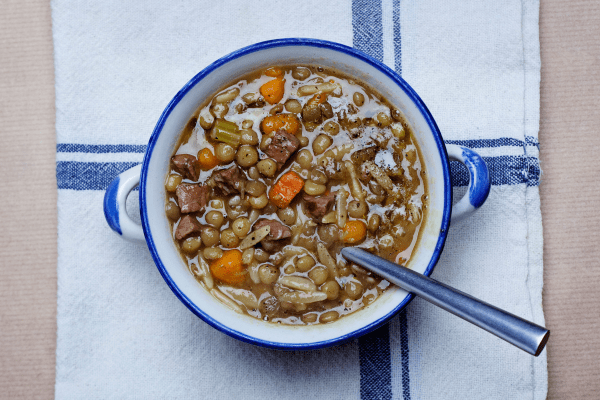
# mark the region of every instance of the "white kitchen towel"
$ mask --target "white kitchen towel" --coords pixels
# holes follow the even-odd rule
[[[540,71],[537,0],[480,1],[409,0],[297,1],[130,1],[52,0],[56,76],[58,213],[58,287],[56,393],[58,399],[127,398],[285,399],[289,398],[342,399],[544,399],[547,391],[546,353],[533,357],[417,298],[387,325],[353,342],[323,350],[287,352],[265,349],[237,341],[211,328],[181,304],[162,280],[145,246],[127,243],[111,231],[104,220],[102,201],[107,184],[120,172],[141,162],[147,141],[163,109],[185,83],[211,62],[238,48],[264,40],[287,37],[307,37],[330,40],[358,48],[395,69],[417,91],[432,112],[446,141],[472,147],[487,159],[493,186],[487,202],[473,218],[451,227],[445,249],[432,277],[539,324],[545,324],[542,309],[542,228],[538,190],[540,174],[538,151],[539,92]],[[468,180],[465,169],[452,162],[455,195],[463,193]],[[137,195],[134,191],[127,204],[135,215]]]

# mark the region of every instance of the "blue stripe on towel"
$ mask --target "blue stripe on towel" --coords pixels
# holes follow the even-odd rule
[[[406,312],[406,308],[399,315],[400,338],[401,352],[401,361],[402,391],[404,400],[410,400],[410,382],[409,365],[408,326],[408,322]]]
[[[401,37],[400,14],[400,0],[393,0],[393,13],[392,17],[393,23],[394,54],[395,65],[394,66],[395,71],[400,75],[402,75],[402,71],[401,54],[402,56],[401,47]]]
[[[488,167],[491,179],[492,186],[509,185],[515,185],[525,183],[529,186],[539,186],[540,172],[539,160],[535,157],[517,156],[499,156],[495,157],[483,157]],[[468,185],[469,181],[469,176],[467,168],[462,164],[457,161],[450,161],[452,185],[455,187]]]
[[[460,145],[466,147],[474,149],[479,148],[492,148],[508,146],[517,147],[523,147],[529,142],[511,138],[499,138],[495,139],[479,139],[457,140],[445,140],[445,143],[452,144]]]
[[[382,12],[382,5],[380,0],[352,0],[353,47],[371,56],[379,61],[383,61],[383,35]]]
[[[103,153],[145,153],[146,149],[146,145],[115,144],[96,145],[65,143],[63,144],[57,144],[57,152],[64,153],[73,153],[77,152],[86,153],[96,153],[94,154]]]
[[[86,190],[106,190],[110,182],[120,173],[140,163],[138,162],[96,162],[58,161],[57,166],[57,183],[59,189]],[[505,185],[513,185],[525,183],[529,186],[535,186],[539,185],[540,172],[539,161],[536,157],[516,156],[499,156],[495,157],[483,157],[487,164],[490,172],[492,185],[496,186]],[[454,187],[464,186],[468,185],[469,180],[467,168],[458,162],[451,161],[451,169],[452,183]]]
[[[92,145],[69,143],[62,143],[57,145],[57,152],[62,153],[88,153],[92,154],[109,153],[145,153],[146,145],[118,144]],[[512,138],[482,139],[456,140],[445,140],[446,143],[452,144],[456,144],[471,148],[477,148],[512,147],[534,146],[539,147],[539,143],[535,137],[527,136],[524,141]],[[399,58],[396,58],[396,66],[399,62]],[[395,55],[400,56],[399,49]]]
[[[90,162],[59,161],[57,164],[57,170],[56,174],[58,187],[60,189],[83,190],[106,190],[108,186],[117,175],[140,163],[134,162],[116,162],[110,163]]]
[[[389,335],[389,328],[387,324],[363,336],[358,339],[359,347],[360,371],[360,384],[361,400],[392,399],[391,368],[391,361]]]
[[[537,138],[532,136],[527,136],[525,137],[526,145],[531,145],[535,146],[539,148],[539,142]]]
[[[362,399],[392,399],[391,358],[389,336],[389,328],[386,324],[376,330],[359,338],[360,372],[360,390]],[[383,61],[383,36],[382,7],[381,0],[352,0],[353,47],[380,61]]]

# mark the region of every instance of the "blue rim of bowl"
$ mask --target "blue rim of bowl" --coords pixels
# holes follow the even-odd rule
[[[382,63],[355,49],[338,43],[316,39],[286,38],[261,42],[237,50],[215,61],[191,79],[174,97],[165,109],[160,117],[149,141],[143,162],[140,183],[140,207],[142,224],[147,244],[157,268],[165,281],[179,300],[198,317],[216,329],[230,336],[245,342],[269,348],[284,350],[309,350],[337,345],[371,332],[384,324],[412,301],[414,295],[410,293],[391,311],[383,317],[367,325],[333,339],[309,343],[285,343],[262,340],[238,331],[214,319],[205,313],[184,294],[171,278],[158,253],[150,230],[146,205],[146,182],[149,162],[155,145],[167,119],[172,111],[189,90],[213,71],[223,65],[242,56],[258,51],[277,47],[306,46],[329,49],[352,56],[370,65],[386,75],[402,89],[418,108],[432,132],[441,157],[444,179],[444,209],[439,237],[428,265],[424,273],[429,277],[437,263],[444,246],[450,221],[452,189],[450,177],[448,155],[439,129],[429,110],[414,90],[397,74]]]

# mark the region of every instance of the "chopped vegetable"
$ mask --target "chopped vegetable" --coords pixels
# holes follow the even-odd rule
[[[239,146],[241,135],[237,126],[235,123],[221,119],[217,119],[213,128],[211,131],[211,138],[215,140],[220,141],[235,147]]]
[[[336,198],[336,205],[337,223],[340,228],[344,228],[346,226],[347,216],[347,206],[346,202],[348,197],[348,193],[343,189],[339,189]]]
[[[269,67],[271,68],[267,68],[264,72],[265,75],[271,77],[282,77],[284,74],[283,70],[281,68],[277,67]]]
[[[211,291],[212,295],[234,311],[239,313],[243,313],[243,309],[236,303],[218,289],[214,287]]]
[[[234,285],[239,285],[245,281],[245,271],[242,262],[242,251],[235,249],[231,250],[225,251],[222,257],[216,260],[211,264],[210,269],[215,278],[223,282]]]
[[[215,156],[209,148],[205,148],[198,152],[198,160],[201,166],[202,170],[206,171],[211,169],[220,164],[219,159]]]
[[[252,232],[245,237],[242,241],[240,245],[239,244],[240,249],[244,250],[249,248],[255,245],[261,241],[267,236],[269,235],[271,229],[269,225],[266,225]]]
[[[320,241],[317,245],[317,254],[320,262],[328,268],[329,274],[333,277],[337,277],[337,266],[335,261],[326,248]]]
[[[198,259],[199,261],[200,271],[202,271],[202,277],[208,289],[212,289],[214,285],[214,283],[212,275],[211,275],[209,270],[209,266],[202,256],[199,256]]]
[[[279,102],[283,98],[285,87],[285,81],[281,78],[277,78],[267,82],[260,87],[260,93],[269,104],[275,104]]]
[[[389,194],[394,194],[394,188],[393,183],[387,174],[382,170],[374,163],[371,161],[367,161],[363,164],[366,169],[370,172],[373,177]]]
[[[230,287],[224,285],[219,287],[220,291],[235,301],[241,302],[246,308],[250,310],[258,308],[258,301],[256,297],[252,291],[245,289]]]
[[[364,194],[353,163],[350,161],[345,161],[343,164],[350,178],[350,182],[349,184],[351,193],[353,197],[359,201],[364,201]]]
[[[292,171],[289,171],[282,176],[272,188],[269,192],[269,197],[272,203],[279,208],[286,208],[297,194],[301,191],[304,185],[304,180],[296,173]]]
[[[279,298],[280,301],[285,301],[293,303],[303,304],[312,303],[320,301],[323,301],[327,299],[327,295],[322,292],[313,292],[309,293],[297,291],[293,291],[291,292],[285,292],[280,295]]]
[[[334,92],[338,88],[341,95],[341,85],[337,83],[328,83],[324,83],[316,85],[310,85],[302,86],[298,88],[297,92],[299,96],[303,96],[312,95],[319,92],[326,93]]]
[[[367,229],[366,225],[363,221],[359,220],[353,220],[347,222],[343,230],[344,234],[343,239],[345,243],[351,244],[355,244],[361,242],[366,236],[366,229]]]
[[[317,163],[318,164],[324,167],[326,167],[331,158],[337,161],[342,161],[344,156],[352,151],[354,147],[354,143],[347,143],[340,146],[334,146],[329,149],[318,158]]]
[[[230,89],[218,95],[214,98],[214,103],[228,103],[235,99],[239,94],[240,92],[239,88],[235,87],[235,88]]]
[[[317,288],[314,282],[307,278],[298,276],[285,276],[279,278],[279,283],[284,286],[286,286],[292,289],[295,289],[307,292],[313,292],[317,290]]]
[[[259,266],[258,261],[254,260],[253,260],[248,268],[250,278],[255,284],[259,284],[261,282],[260,279],[258,271],[259,270]]]
[[[335,211],[331,211],[323,217],[321,223],[326,224],[332,223],[336,223],[337,221],[337,215]]]
[[[268,135],[275,132],[280,129],[284,129],[288,133],[294,135],[299,131],[300,126],[300,122],[296,116],[292,114],[275,114],[277,115],[269,116],[265,117],[261,123],[261,127],[264,133]]]

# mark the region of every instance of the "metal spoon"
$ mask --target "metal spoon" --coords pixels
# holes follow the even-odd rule
[[[484,302],[421,274],[355,247],[342,248],[342,255],[348,260],[368,269],[400,287],[462,318],[537,357],[544,348],[551,332],[543,327],[530,322]]]

